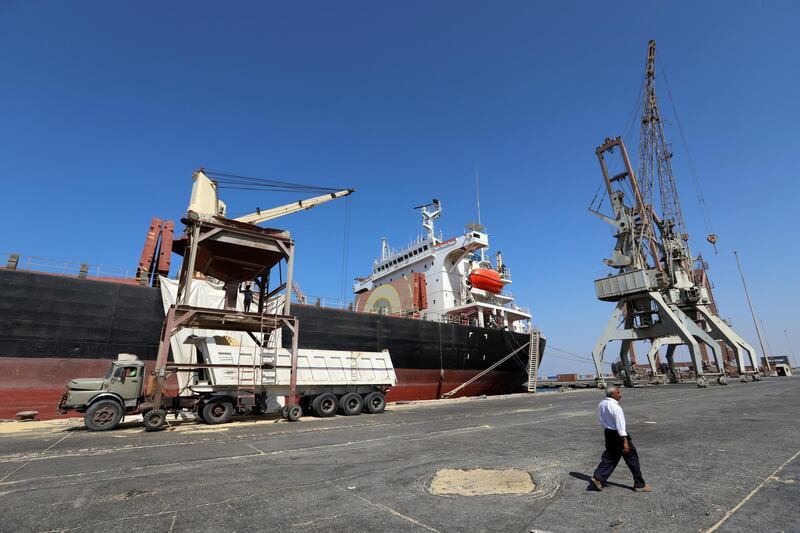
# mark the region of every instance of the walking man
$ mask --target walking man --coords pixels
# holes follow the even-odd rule
[[[600,423],[604,427],[605,441],[605,449],[600,462],[591,479],[592,483],[598,491],[602,490],[604,484],[611,475],[619,462],[620,458],[624,459],[634,478],[634,491],[639,492],[650,492],[651,488],[642,477],[637,451],[633,444],[630,436],[626,430],[626,423],[623,410],[619,403],[621,396],[621,390],[615,386],[609,386],[606,390],[606,398],[599,403],[598,410]]]

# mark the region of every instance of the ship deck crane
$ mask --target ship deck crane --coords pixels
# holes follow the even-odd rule
[[[217,183],[208,176],[204,169],[199,169],[193,175],[194,181],[189,208],[190,211],[202,216],[226,216],[227,205],[219,199]],[[257,209],[254,213],[231,219],[235,221],[250,224],[258,224],[284,216],[312,208],[336,199],[348,196],[356,190],[351,188],[337,191],[264,210]]]

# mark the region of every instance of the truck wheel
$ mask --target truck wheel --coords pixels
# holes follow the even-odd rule
[[[105,399],[92,404],[87,410],[84,419],[86,427],[92,431],[104,431],[114,429],[118,424],[122,418],[123,414],[121,405],[117,401],[109,399]]]
[[[161,409],[153,409],[144,414],[143,419],[146,432],[147,431],[158,431],[162,429],[166,421],[166,412]]]
[[[312,402],[312,409],[315,415],[319,417],[330,417],[336,414],[338,407],[338,401],[335,395],[331,393],[324,393],[315,397]]]
[[[344,395],[343,395],[339,401],[339,407],[342,413],[347,416],[359,415],[362,410],[364,405],[363,400],[358,393],[349,393]]]
[[[299,420],[302,415],[302,408],[298,405],[293,405],[287,409],[287,415],[286,419],[291,422],[295,422]]]
[[[233,406],[230,401],[223,399],[211,399],[203,408],[203,419],[209,424],[220,424],[228,422],[231,418],[233,413]]]
[[[203,417],[203,410],[205,406],[205,402],[198,402],[198,403],[195,407],[195,415],[196,421],[202,423],[206,423],[205,419]]]
[[[374,414],[381,413],[385,410],[386,404],[385,398],[383,394],[377,391],[375,391],[370,393],[365,397],[364,402],[367,412]]]

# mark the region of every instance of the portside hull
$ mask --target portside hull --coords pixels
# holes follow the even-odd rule
[[[130,352],[151,363],[155,360],[163,315],[160,291],[152,288],[34,273],[0,270],[0,386],[0,419],[12,418],[20,410],[38,410],[42,418],[55,417],[55,405],[68,379],[103,375],[118,353]],[[295,305],[291,311],[300,319],[300,348],[366,351],[390,350],[399,382],[389,395],[390,401],[438,398],[479,373],[528,340],[528,336],[499,330],[394,317],[309,306]],[[502,394],[522,391],[526,378],[527,350],[523,350],[461,391],[459,395]]]
[[[108,370],[109,359],[43,358],[24,358],[0,357],[0,373],[7,378],[0,387],[0,420],[13,419],[18,412],[32,410],[39,411],[38,419],[50,419],[57,417],[56,406],[59,399],[69,378],[101,376]],[[436,369],[397,369],[398,385],[389,392],[387,401],[407,401],[435,399],[476,375],[477,371],[440,371]],[[457,396],[470,396],[502,394],[521,391],[521,385],[526,376],[522,373],[492,371],[467,387]],[[152,366],[152,360],[147,366]]]

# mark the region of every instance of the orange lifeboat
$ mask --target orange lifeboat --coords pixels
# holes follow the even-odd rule
[[[495,294],[500,293],[504,285],[498,272],[490,269],[476,268],[471,271],[469,275],[469,280],[473,287],[490,292]]]

